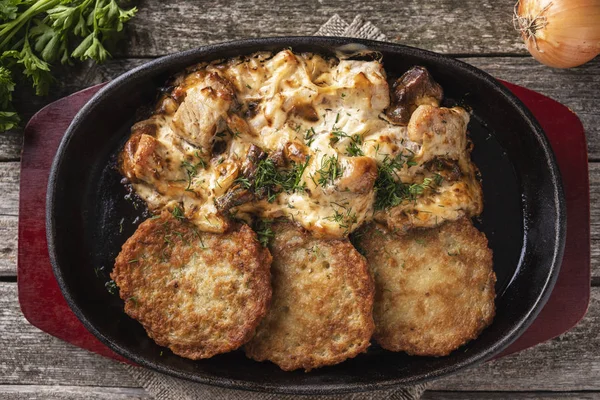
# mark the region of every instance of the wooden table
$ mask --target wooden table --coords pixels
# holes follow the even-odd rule
[[[329,0],[285,2],[281,0],[228,1],[142,0],[139,4],[139,15],[128,25],[126,42],[111,60],[100,66],[88,63],[60,71],[52,96],[40,99],[25,89],[17,95],[18,107],[27,119],[45,104],[93,84],[108,80],[155,57],[207,44],[242,38],[283,35],[311,35],[336,12],[349,22],[359,12],[388,34],[389,40],[452,55],[501,78],[543,93],[570,107],[582,120],[588,139],[591,182],[592,220],[592,291],[589,313],[576,328],[556,339],[520,353],[476,367],[434,383],[425,399],[501,399],[600,398],[600,211],[597,206],[600,199],[600,109],[596,102],[600,100],[600,57],[579,69],[557,70],[540,65],[528,55],[512,25],[513,1],[475,0],[403,0],[389,1]],[[16,273],[19,166],[22,136],[18,131],[0,135],[0,346],[0,398],[103,399],[147,398],[147,394],[132,379],[118,363],[81,350],[43,333],[27,323],[19,310]]]

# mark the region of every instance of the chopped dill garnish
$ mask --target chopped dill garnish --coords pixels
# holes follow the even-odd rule
[[[200,232],[197,227],[193,227],[193,229],[194,233],[199,240],[201,245],[201,249],[205,249],[207,248],[200,233]]]
[[[417,196],[422,194],[426,188],[430,187],[432,182],[433,182],[433,179],[429,178],[424,178],[423,182],[420,184],[412,184],[408,186],[408,192],[411,197],[412,198],[416,198]]]
[[[253,180],[243,176],[236,179],[236,182],[245,189],[249,189],[260,197],[266,198],[268,202],[273,202],[279,193],[284,192],[290,193],[295,192],[300,192],[305,190],[305,183],[301,181],[303,174],[309,163],[310,157],[306,157],[305,163],[292,163],[290,169],[278,169],[273,160],[269,158],[267,158],[258,162]]]
[[[197,164],[193,164],[186,160],[182,161],[181,165],[185,168],[187,176],[187,182],[188,184],[185,190],[187,191],[191,191],[191,186],[193,178],[198,174],[198,168],[200,167],[205,170],[206,166],[205,161],[201,157],[197,151],[195,155],[199,160]]]
[[[393,158],[386,156],[378,168],[378,176],[374,185],[376,193],[375,209],[380,210],[396,206],[406,200],[413,201],[419,196],[428,188],[432,188],[441,184],[443,177],[436,173],[433,178],[424,178],[422,183],[418,183],[408,184],[401,182],[397,172],[405,165],[411,165],[413,158],[412,153],[407,156],[400,154]]]
[[[306,144],[309,148],[311,146],[315,139],[316,133],[314,129],[314,128],[311,127],[311,128],[307,130],[304,138],[306,142]]]
[[[172,215],[179,220],[181,220],[185,219],[184,213],[183,212],[181,208],[178,207],[180,206],[175,206],[172,211]]]
[[[269,202],[273,202],[278,192],[277,191],[280,180],[279,173],[272,159],[266,158],[268,159],[260,160],[256,168],[255,179],[250,188],[255,192],[260,192],[266,197]]]
[[[337,178],[341,177],[343,172],[343,168],[339,165],[339,161],[337,156],[323,156],[321,160],[321,168],[315,172],[319,173],[318,184],[324,187],[328,185],[333,183]]]
[[[341,130],[333,130],[331,133],[330,145],[334,145],[344,138],[350,138],[350,144],[346,148],[346,152],[348,156],[360,156],[365,155],[360,147],[363,143],[363,140],[360,134],[349,135]]]
[[[341,213],[340,210],[335,210],[333,215],[325,218],[338,223],[339,227],[345,229],[347,233],[357,221],[356,213],[352,212],[352,208],[341,207],[346,211]]]
[[[246,177],[245,176],[241,176],[237,178],[235,182],[240,184],[240,186],[246,189],[250,188],[252,185],[251,181]]]
[[[362,144],[362,139],[360,135],[356,134],[351,137],[351,142],[346,149],[347,154],[350,156],[354,157],[359,156],[363,156],[364,154],[361,148],[360,147]]]
[[[272,220],[266,220],[268,219],[259,221],[259,222],[255,228],[256,233],[259,241],[263,247],[267,247],[270,241],[274,237],[274,233],[271,228]]]

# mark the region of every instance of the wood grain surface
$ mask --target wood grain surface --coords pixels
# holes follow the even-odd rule
[[[140,12],[127,28],[125,41],[113,59],[100,66],[87,62],[70,68],[57,68],[57,82],[50,96],[39,99],[27,88],[16,93],[16,103],[25,121],[45,105],[59,98],[94,84],[109,80],[155,57],[212,43],[251,37],[312,34],[335,12],[349,22],[359,13],[379,27],[392,41],[453,55],[500,78],[536,90],[561,102],[576,112],[585,127],[589,149],[591,191],[592,263],[592,298],[588,314],[576,328],[558,338],[520,353],[487,363],[436,382],[424,399],[600,399],[600,286],[600,240],[600,112],[600,59],[595,60],[581,67],[565,70],[548,69],[529,57],[512,26],[511,18],[514,1],[468,0],[399,1],[307,0],[288,2],[279,0],[233,1],[140,0],[136,2]],[[19,166],[22,138],[19,130],[0,135],[0,399],[146,399],[147,395],[131,378],[120,364],[74,347],[50,336],[29,325],[20,312],[17,300],[16,262]]]

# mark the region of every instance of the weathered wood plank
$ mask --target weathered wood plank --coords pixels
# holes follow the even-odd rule
[[[589,163],[590,181],[590,212],[591,216],[590,220],[591,228],[591,261],[592,279],[596,280],[600,279],[600,196],[600,163]]]
[[[593,288],[590,312],[576,328],[556,339],[520,353],[491,362],[434,383],[431,390],[446,391],[466,390],[473,391],[600,391],[600,382],[597,378],[600,374],[600,337],[597,332],[600,325],[600,288]],[[16,283],[0,282],[0,346],[3,350],[0,366],[0,385],[53,385],[119,387],[138,387],[120,364],[76,348],[40,331],[26,322],[18,307]]]
[[[22,140],[22,135],[20,131],[16,130],[11,132],[6,132],[1,134],[0,143],[0,162],[11,161],[15,161],[19,160],[21,156]]]
[[[17,160],[13,162],[8,162],[0,163],[0,216],[17,216],[18,214],[19,188],[20,164]]]
[[[0,216],[0,277],[5,276],[12,276],[16,275],[17,251],[18,217],[14,216]]]
[[[53,386],[31,385],[4,385],[0,387],[0,398],[7,400],[73,400],[77,399],[86,400],[129,400],[148,399],[151,397],[141,388],[98,387],[86,386]]]
[[[125,57],[156,56],[193,48],[203,45],[237,39],[275,36],[312,35],[336,12],[349,24],[357,14],[361,14],[382,30],[391,41],[441,52],[454,54],[510,53],[526,54],[522,41],[512,25],[513,1],[467,0],[462,1],[442,0],[431,2],[415,0],[393,1],[377,0],[366,2],[359,0],[323,0],[308,2],[289,2],[274,0],[236,1],[228,0],[216,2],[200,1],[173,1],[148,0],[140,2],[138,15],[128,25],[126,46],[118,54]]]
[[[426,391],[422,398],[424,400],[460,400],[467,399],[490,400],[502,400],[506,399],[523,400],[535,399],[536,400],[566,399],[579,400],[587,400],[600,399],[600,392],[559,392],[555,393],[541,392],[453,392]]]
[[[27,322],[20,310],[17,298],[17,283],[0,282],[0,347],[2,354],[0,364],[0,385],[57,385],[123,387],[139,387],[119,363],[85,351],[44,333]]]

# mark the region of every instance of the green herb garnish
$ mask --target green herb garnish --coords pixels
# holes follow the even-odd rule
[[[287,169],[278,169],[273,160],[269,158],[259,161],[257,165],[253,180],[246,177],[240,177],[235,180],[244,188],[248,189],[262,197],[266,197],[268,202],[273,202],[279,193],[283,191],[288,193],[304,191],[305,183],[301,181],[303,175],[311,157],[307,157],[305,163],[292,163],[291,168]]]
[[[356,213],[353,212],[352,208],[341,207],[346,211],[341,213],[340,210],[335,210],[332,216],[325,218],[338,223],[339,227],[345,229],[347,233],[351,228],[357,222],[357,218]]]
[[[440,185],[443,179],[441,175],[435,173],[434,178],[424,178],[423,183],[406,184],[401,181],[398,172],[405,163],[409,166],[413,158],[412,154],[405,156],[401,154],[393,158],[386,156],[378,168],[378,176],[374,185],[376,193],[375,206],[376,211],[396,206],[406,200],[413,201],[425,191],[425,189]]]
[[[1,0],[0,8],[0,132],[13,128],[18,124],[19,118],[13,107],[11,95],[15,88],[14,76],[21,74],[28,78],[33,86],[37,95],[47,95],[50,86],[55,80],[51,72],[52,66],[58,64],[72,64],[74,59],[81,60],[91,59],[97,62],[104,62],[110,55],[105,46],[116,41],[119,32],[123,31],[123,24],[132,18],[138,10],[134,7],[128,10],[121,8],[117,0]]]
[[[343,168],[339,165],[339,161],[337,156],[323,156],[321,160],[321,168],[317,172],[319,175],[318,184],[324,187],[331,183],[332,184],[337,178],[341,177],[343,172]]]
[[[257,225],[255,229],[259,241],[263,247],[267,247],[270,241],[274,237],[274,233],[271,228],[272,220],[261,220]]]
[[[360,134],[349,135],[344,132],[340,130],[335,130],[331,132],[331,136],[330,143],[332,146],[339,142],[342,138],[350,138],[350,144],[346,147],[346,152],[348,156],[363,156],[364,154],[361,148],[360,148],[363,143],[363,140]]]
[[[314,129],[314,128],[311,127],[311,128],[307,130],[304,138],[306,142],[306,144],[309,148],[311,146],[315,139],[316,133]]]
[[[172,215],[179,220],[181,220],[185,219],[185,217],[183,211],[179,206],[175,206],[172,211]]]

